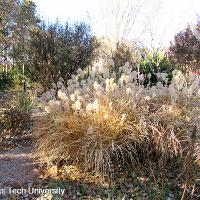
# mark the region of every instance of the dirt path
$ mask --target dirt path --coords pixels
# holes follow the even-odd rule
[[[32,146],[21,147],[20,149],[19,147],[13,150],[1,151],[0,154],[0,187],[21,187],[27,183],[30,182],[34,182],[39,176],[39,172],[36,165],[35,160],[34,162],[35,157],[31,151],[32,151]]]
[[[38,178],[39,174],[36,163],[35,162],[35,157],[32,151],[33,148],[31,134],[30,136],[26,134],[24,138],[23,134],[21,137],[17,137],[17,140],[1,140],[0,145],[0,189],[6,187],[11,187],[16,188],[24,186],[27,182],[32,182]],[[0,116],[4,112],[7,107],[7,102],[9,102],[13,100],[15,95],[14,93],[7,93],[9,94],[0,93]],[[0,129],[3,129],[2,128],[0,123]],[[0,135],[1,133],[2,130],[0,130]]]

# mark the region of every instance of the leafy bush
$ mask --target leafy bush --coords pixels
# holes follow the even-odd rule
[[[22,69],[20,67],[16,66],[12,66],[7,72],[0,72],[0,90],[4,91],[6,90],[10,90],[14,89],[19,90],[22,88],[23,81],[26,81],[27,84],[30,85],[30,80],[25,76],[23,76]]]
[[[30,113],[28,113],[19,109],[15,107],[5,111],[5,112],[3,116],[3,120],[2,120],[5,131],[11,135],[22,134],[23,130],[24,132],[25,127],[30,121]]]
[[[47,26],[44,23],[39,29],[35,29],[31,32],[30,47],[29,55],[30,61],[27,65],[28,72],[31,79],[35,81],[40,83],[45,89],[49,89],[51,87],[51,83],[58,81],[59,77],[66,77],[66,80],[69,79],[72,74],[76,72],[79,67],[83,69],[89,65],[94,60],[95,56],[95,51],[98,46],[98,43],[95,37],[91,35],[90,30],[88,26],[82,23],[72,26],[68,23],[64,26],[58,23]]]
[[[9,72],[13,78],[13,88],[18,89],[20,89],[21,86],[23,81],[23,76],[22,69],[18,68],[20,67],[14,66],[9,70]]]
[[[123,42],[118,42],[116,45],[116,49],[113,53],[112,60],[113,58],[115,69],[115,71],[125,63],[128,62],[132,66],[136,66],[140,59],[139,58],[139,50],[134,45]]]
[[[127,64],[119,68],[121,76],[118,80],[114,72],[110,73],[108,68],[102,69],[94,66],[89,73],[89,77],[85,80],[77,81],[80,78],[84,78],[84,72],[80,69],[67,83],[67,87],[65,87],[61,79],[54,88],[35,99],[35,112],[41,111],[45,113],[35,121],[35,130],[37,150],[41,157],[41,159],[49,164],[55,162],[66,160],[67,163],[72,161],[81,165],[87,170],[91,170],[103,174],[110,174],[118,164],[135,166],[140,163],[144,163],[149,159],[154,162],[162,160],[163,164],[177,157],[183,158],[191,151],[190,144],[197,145],[195,127],[198,119],[199,111],[198,109],[199,105],[198,99],[200,94],[197,77],[191,75],[187,78],[179,71],[173,71],[173,79],[169,86],[158,81],[156,85],[152,87],[148,86],[144,88],[144,75],[132,70],[133,69]],[[165,74],[161,77],[162,81],[167,82]],[[56,95],[56,89],[58,89],[58,95]]]
[[[9,107],[5,110],[0,119],[0,122],[3,126],[4,130],[6,133],[11,135],[22,134],[24,130],[26,130],[29,124],[30,124],[31,118],[32,103],[28,96],[22,93],[19,93],[16,98]]]
[[[160,79],[160,73],[166,73],[169,83],[170,82],[172,78],[172,72],[175,68],[175,66],[166,55],[166,54],[161,51],[159,52],[146,52],[148,53],[144,54],[142,60],[141,58],[139,69],[140,73],[144,74],[146,79],[144,83],[146,85],[150,83],[151,86],[156,84]]]
[[[200,20],[197,24],[197,26],[193,28],[189,27],[188,27],[184,30],[180,32],[175,36],[174,40],[169,48],[169,53],[170,59],[174,61],[175,64],[176,62],[177,67],[183,71],[196,71],[200,69],[199,67],[200,63]]]

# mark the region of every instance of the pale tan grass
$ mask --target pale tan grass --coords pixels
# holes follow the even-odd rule
[[[75,162],[82,165],[86,171],[93,171],[104,174],[111,173],[114,169],[113,165],[117,166],[118,164],[129,165],[136,165],[141,162],[145,162],[146,158],[167,160],[178,156],[182,157],[186,152],[191,139],[190,132],[193,126],[193,122],[189,115],[188,106],[183,98],[179,100],[175,106],[171,107],[171,100],[169,95],[161,96],[147,101],[143,99],[135,99],[127,95],[122,92],[119,96],[112,96],[113,109],[109,110],[106,102],[101,102],[100,111],[97,113],[91,113],[90,115],[82,116],[72,111],[66,113],[62,111],[53,116],[46,116],[38,119],[35,123],[35,131],[37,150],[43,160],[48,163],[58,162],[62,160],[66,160],[66,162]],[[96,128],[91,135],[87,133],[88,127],[92,125]],[[126,120],[121,124],[120,118],[123,114],[127,114]],[[105,119],[105,114],[108,117]]]

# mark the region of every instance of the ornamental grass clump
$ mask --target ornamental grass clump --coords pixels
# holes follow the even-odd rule
[[[198,77],[191,75],[185,76],[178,70],[173,71],[173,78],[169,86],[168,81],[167,74],[157,74],[160,81],[153,87],[142,85],[145,79],[144,75],[132,70],[128,63],[119,68],[120,76],[116,76],[116,74],[108,68],[94,67],[87,73],[78,68],[77,74],[72,76],[65,87],[62,77],[57,84],[53,84],[53,88],[35,99],[35,112],[43,113],[36,118],[35,123],[36,149],[39,154],[41,159],[49,164],[62,161],[64,160],[66,164],[73,163],[80,165],[87,171],[98,172],[102,174],[109,174],[115,170],[115,166],[121,165],[126,166],[135,166],[140,163],[145,163],[147,159],[158,161],[166,162],[177,157],[182,157],[188,154],[191,141],[195,141],[194,147],[198,149],[198,145],[197,134],[199,134],[196,124],[198,124],[199,110],[199,100],[200,92],[198,82]],[[197,153],[193,154],[194,160],[199,159]]]

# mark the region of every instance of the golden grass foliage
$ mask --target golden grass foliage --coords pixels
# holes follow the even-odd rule
[[[91,73],[92,78],[87,82],[82,84],[76,80],[66,88],[60,83],[57,99],[46,93],[42,98],[43,100],[39,102],[40,107],[42,103],[45,112],[35,119],[35,133],[37,150],[42,160],[48,163],[58,162],[65,160],[67,164],[72,162],[81,166],[87,171],[93,171],[103,174],[111,174],[119,164],[124,166],[135,165],[139,163],[145,163],[146,159],[159,160],[166,162],[170,159],[176,157],[181,157],[187,155],[192,142],[197,149],[198,144],[196,138],[199,130],[196,127],[199,115],[199,101],[197,97],[198,88],[194,88],[192,94],[186,97],[183,89],[176,88],[174,82],[170,85],[174,87],[174,90],[166,85],[157,85],[152,91],[152,88],[145,88],[137,82],[133,80],[130,84],[126,80],[116,84],[113,80],[106,78],[101,82],[106,82],[105,85],[95,82],[99,76],[95,76]],[[129,75],[124,74],[121,76],[128,76]],[[48,99],[44,101],[44,96]],[[192,84],[187,86],[189,89]]]

